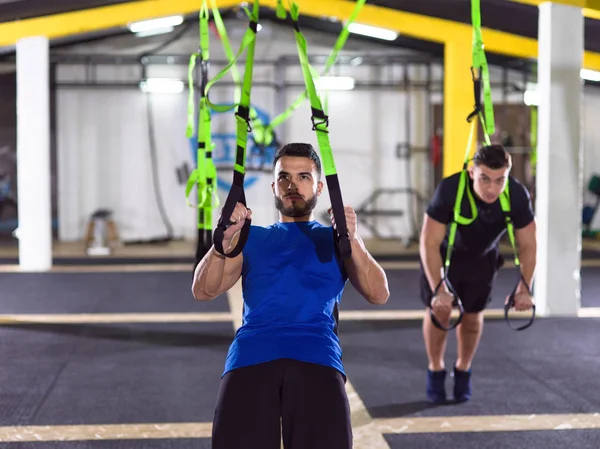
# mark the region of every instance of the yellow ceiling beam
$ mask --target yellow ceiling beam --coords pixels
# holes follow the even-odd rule
[[[438,18],[432,17],[366,4],[358,15],[357,22],[393,30],[409,37],[446,44],[452,42],[463,42],[469,49],[471,44],[472,29],[471,25]],[[538,40],[483,27],[482,32],[486,51],[509,56],[530,59],[537,59],[538,49]],[[350,15],[354,7],[354,3],[346,0],[296,0],[302,14],[314,17],[334,17],[340,20],[346,20]],[[586,52],[584,56],[584,68],[600,71],[600,53]],[[276,0],[261,0],[261,4],[271,7],[276,6]],[[481,8],[486,8],[484,3]]]
[[[588,18],[593,19],[600,20],[600,0],[552,0],[553,3],[568,5],[582,8],[584,16]],[[534,6],[539,6],[540,4],[548,2],[550,0],[507,0],[512,2],[526,4]]]
[[[166,16],[182,14],[191,14],[199,11],[200,0],[146,0],[88,9],[8,22],[0,23],[0,47],[15,45],[19,39],[31,36],[43,35],[51,39],[55,39],[109,29],[125,27],[132,22]],[[226,8],[241,4],[240,0],[217,0],[219,8]]]
[[[0,23],[0,46],[13,46],[20,38],[37,35],[44,35],[51,39],[60,38],[108,29],[124,27],[131,22],[170,15],[197,13],[199,6],[199,0],[146,0],[90,9],[4,23]],[[465,45],[470,46],[471,25],[467,24],[366,4],[360,12],[357,22],[390,29],[410,37],[445,44],[449,42],[465,41]],[[537,59],[537,40],[495,30],[484,28],[483,33],[486,51],[521,58]],[[342,21],[347,20],[354,8],[356,2],[345,0],[296,0],[303,15],[315,17],[335,18]],[[600,53],[585,52],[583,67],[600,71]],[[239,5],[242,0],[216,0],[216,4],[222,9]],[[263,7],[275,8],[278,0],[259,0]],[[540,0],[512,0],[516,1],[542,1]],[[565,2],[582,0],[559,0]]]

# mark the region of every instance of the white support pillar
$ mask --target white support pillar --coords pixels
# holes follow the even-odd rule
[[[576,316],[580,306],[581,227],[583,155],[581,139],[581,125],[582,81],[580,75],[583,60],[584,44],[584,20],[581,8],[551,3],[542,3],[539,8],[539,30],[538,79],[539,106],[538,123],[538,155],[536,173],[536,209],[538,232],[538,243],[535,291],[537,311],[541,316]]]
[[[30,271],[42,271],[50,269],[52,264],[51,190],[50,139],[49,72],[49,43],[47,37],[33,37],[20,40],[16,45],[17,89],[17,172],[18,218],[19,262],[21,270]]]

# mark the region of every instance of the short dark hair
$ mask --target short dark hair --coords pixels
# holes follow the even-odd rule
[[[303,157],[311,159],[315,163],[317,172],[320,179],[322,169],[321,162],[319,157],[315,151],[312,145],[307,143],[289,143],[278,149],[274,157],[273,166],[274,167],[279,159],[284,156],[297,157]]]
[[[474,164],[477,166],[483,165],[491,169],[498,169],[506,167],[510,168],[512,164],[510,154],[506,151],[502,145],[494,144],[490,145],[482,146],[476,153],[473,159]]]

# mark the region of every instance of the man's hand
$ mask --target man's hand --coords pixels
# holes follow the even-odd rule
[[[438,321],[446,321],[450,316],[452,311],[454,298],[453,295],[448,292],[441,287],[437,294],[432,299],[431,304],[431,308]]]
[[[514,299],[514,306],[513,306],[516,311],[526,311],[532,309],[534,304],[534,300],[532,296],[527,292],[521,292],[515,294]],[[505,304],[509,302],[510,297],[507,297]]]
[[[345,218],[349,236],[349,240],[354,240],[357,236],[357,217],[355,212],[353,208],[349,206],[344,207],[345,214]],[[329,208],[328,211],[332,224],[333,228],[336,229],[335,217],[334,217],[332,208]]]
[[[229,219],[232,224],[225,230],[223,238],[223,248],[225,252],[230,252],[226,250],[231,246],[231,243],[236,233],[240,231],[243,227],[246,219],[251,219],[252,215],[251,210],[246,208],[242,203],[238,202],[234,210]]]

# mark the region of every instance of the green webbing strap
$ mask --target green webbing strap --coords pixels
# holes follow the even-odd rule
[[[327,183],[334,217],[336,225],[336,239],[339,253],[342,259],[348,259],[352,254],[345,217],[345,211],[335,164],[329,138],[328,124],[329,120],[328,116],[323,112],[323,108],[315,87],[308,58],[306,41],[299,28],[299,6],[290,0],[290,15],[293,23],[299,58],[306,87],[311,106],[313,129],[317,134],[317,139]]]
[[[352,13],[341,32],[332,51],[327,60],[321,76],[326,76],[335,63],[339,53],[344,47],[349,35],[349,27],[356,19],[366,0],[358,0]],[[286,110],[274,118],[268,126],[268,130],[272,130],[284,122],[292,115],[295,110],[299,108],[308,97],[307,91],[304,91]],[[287,17],[285,8],[283,5],[283,0],[278,0],[277,7],[277,18],[284,19]]]
[[[236,59],[234,54],[227,34],[225,25],[219,10],[214,0],[210,0],[213,14],[214,22],[221,40],[225,54],[230,62]],[[233,64],[231,68],[232,77],[236,85],[234,92],[234,105],[238,105],[241,98],[241,78],[236,64]]]
[[[245,6],[244,8],[252,25],[253,23],[255,27],[249,27],[243,37],[238,53],[232,58],[228,51],[228,56],[230,60],[229,64],[220,71],[207,85],[205,89],[205,93],[208,97],[208,92],[214,84],[224,77],[231,69],[236,74],[234,67],[244,51],[248,48],[247,53],[246,67],[240,101],[227,106],[214,104],[209,101],[210,108],[214,111],[223,113],[228,112],[243,104],[244,96],[248,97],[251,86],[252,78],[252,70],[254,62],[254,52],[258,22],[258,11],[256,6],[258,3],[256,0],[253,12],[250,12]],[[248,70],[248,55],[252,54],[250,70]],[[224,45],[227,50],[228,41],[224,41]],[[222,36],[225,35],[223,26],[222,31]],[[246,126],[249,124],[245,122]]]
[[[214,83],[230,70],[245,48],[247,48],[246,63],[243,84],[239,106],[235,115],[237,123],[236,132],[237,150],[233,173],[233,182],[213,236],[213,241],[216,251],[227,257],[233,258],[241,253],[248,237],[252,220],[247,219],[240,233],[237,245],[232,251],[226,254],[223,247],[224,232],[232,224],[230,219],[238,201],[246,207],[246,200],[244,190],[244,185],[247,141],[250,128],[250,113],[251,95],[256,39],[260,7],[258,0],[255,0],[252,13],[246,10],[249,18],[249,27],[243,39],[241,47],[236,58],[209,83],[206,88],[207,92]]]
[[[456,232],[458,224],[465,225],[469,225],[477,218],[478,214],[476,203],[473,195],[471,191],[468,187],[468,173],[467,169],[470,158],[472,143],[477,121],[472,121],[467,147],[465,153],[463,168],[460,174],[459,183],[453,211],[453,219],[450,224],[448,240],[448,246],[444,266],[445,264],[446,272],[449,268],[451,256],[454,246]],[[463,197],[465,191],[466,191],[471,211],[471,217],[463,217],[461,214],[461,209]]]
[[[530,163],[532,177],[536,175],[537,153],[537,119],[538,111],[537,106],[531,106],[530,140],[532,151],[530,158]]]
[[[213,145],[211,139],[211,115],[204,92],[204,88],[208,80],[209,48],[209,12],[205,0],[203,0],[199,15],[200,43],[199,52],[191,54],[188,72],[189,95],[188,102],[188,119],[186,135],[189,139],[193,136],[194,128],[193,124],[195,116],[194,99],[194,71],[196,66],[197,58],[201,57],[201,85],[198,118],[197,145],[197,166],[191,174],[186,186],[186,202],[191,205],[188,199],[192,189],[196,184],[198,196],[198,236],[196,256],[196,264],[200,261],[209,249],[212,238],[212,221],[213,209],[219,206],[216,184],[217,175],[212,156]]]
[[[493,135],[495,131],[494,113],[492,99],[489,70],[485,53],[481,28],[480,0],[471,0],[471,10],[473,31],[472,48],[472,73],[476,91],[476,104],[477,112],[481,113],[481,105],[479,100],[481,85],[481,81],[483,81],[484,102],[483,107],[484,107],[485,119],[481,116],[484,132],[488,135]]]

